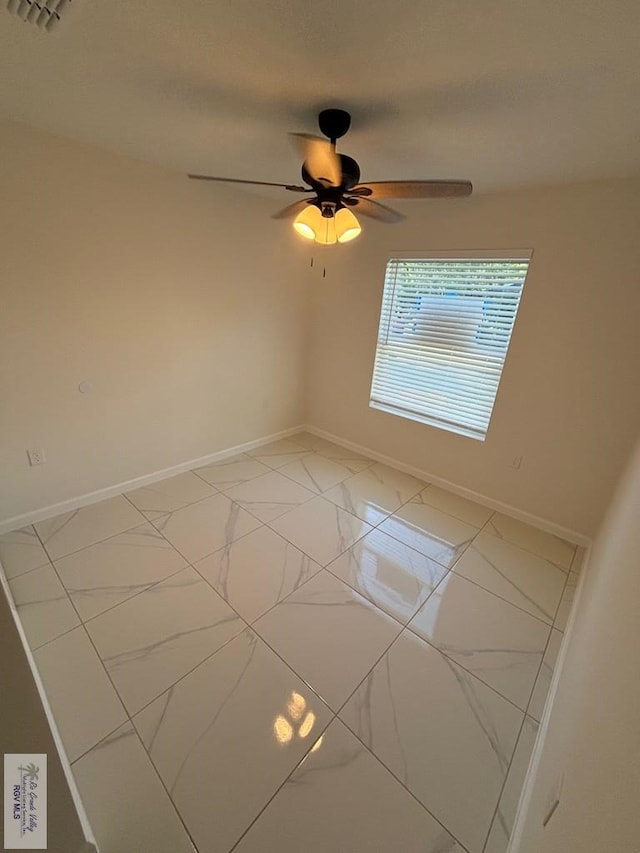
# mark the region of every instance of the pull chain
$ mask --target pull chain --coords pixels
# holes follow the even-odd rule
[[[312,256],[310,260],[310,268],[313,268],[314,266],[314,257]],[[322,277],[325,278],[326,278],[326,267],[323,266],[323,272]]]

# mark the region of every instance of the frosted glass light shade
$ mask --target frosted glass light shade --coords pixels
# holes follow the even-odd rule
[[[344,243],[354,239],[361,233],[361,227],[355,215],[348,208],[344,207],[338,210],[335,216],[335,226],[337,238],[340,243]]]
[[[313,204],[309,204],[300,212],[294,221],[293,226],[297,233],[303,237],[310,240],[314,240],[321,227],[322,217],[320,210]]]
[[[318,229],[315,236],[315,243],[323,245],[328,245],[335,244],[337,240],[335,216],[325,217],[321,215]]]

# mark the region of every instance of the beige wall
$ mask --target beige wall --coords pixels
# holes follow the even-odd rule
[[[0,521],[296,425],[303,420],[459,485],[584,534],[593,535],[640,424],[640,386],[636,374],[640,355],[637,221],[640,213],[640,181],[596,183],[444,202],[405,203],[408,222],[394,227],[367,221],[363,236],[352,244],[313,252],[315,265],[309,270],[309,247],[295,240],[288,227],[268,216],[283,200],[252,197],[233,188],[188,182],[184,176],[2,121],[0,240]],[[390,251],[511,248],[534,248],[534,257],[487,441],[481,443],[369,409],[368,398],[385,264]],[[44,447],[47,464],[30,469],[25,452],[28,446]],[[94,391],[84,396],[77,389],[80,382],[91,381]],[[520,471],[509,466],[518,455],[525,457]]]
[[[277,195],[270,201],[223,187],[187,181],[184,176],[28,129],[15,123],[1,122],[0,177],[0,521],[296,425],[302,421],[304,287],[290,269],[289,233],[268,215],[285,201]],[[29,446],[44,447],[47,464],[30,469],[24,450]],[[77,389],[80,382],[91,381],[94,391],[84,396]]]
[[[640,848],[640,811],[637,804],[640,791],[640,729],[637,722],[640,705],[640,645],[638,641],[638,614],[640,610],[640,574],[637,569],[640,545],[640,443],[596,541],[581,594],[541,752],[537,757],[537,771],[510,848],[513,853],[633,853]],[[558,795],[561,802],[544,830],[542,822]]]
[[[310,365],[307,386],[307,422],[479,493],[588,536],[594,534],[632,444],[640,429],[640,336],[637,329],[640,312],[640,240],[640,180],[597,183],[475,197],[457,201],[404,202],[408,222],[392,227],[367,220],[362,238],[335,251],[317,254],[327,261],[327,278],[312,277]],[[368,408],[368,400],[385,266],[390,251],[505,249],[534,249],[534,255],[487,439],[482,443]],[[514,457],[524,456],[520,471],[509,467]]]

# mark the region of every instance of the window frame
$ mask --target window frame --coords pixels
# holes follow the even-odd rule
[[[507,359],[512,343],[524,290],[531,268],[533,249],[484,249],[480,250],[414,251],[403,251],[393,252],[387,257],[378,315],[378,322],[369,396],[369,408],[377,410],[455,434],[484,442],[488,434],[494,414],[497,397]],[[450,262],[489,261],[513,261],[527,264],[515,307],[506,345],[486,423],[486,428],[483,433],[469,425],[465,425],[453,419],[449,421],[445,418],[416,411],[408,404],[406,409],[397,404],[374,399],[374,389],[376,382],[376,371],[378,367],[381,335],[388,335],[390,319],[385,312],[385,301],[387,297],[389,270],[391,263],[400,261]],[[392,311],[393,301],[387,311]]]

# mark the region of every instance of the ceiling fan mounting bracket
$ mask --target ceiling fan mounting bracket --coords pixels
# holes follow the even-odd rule
[[[318,120],[320,131],[334,143],[339,138],[345,135],[350,128],[351,120],[351,115],[345,110],[332,108],[323,110],[319,113]]]

